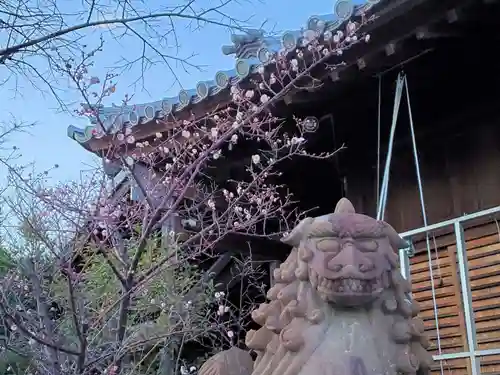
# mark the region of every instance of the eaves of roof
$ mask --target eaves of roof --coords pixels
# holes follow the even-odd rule
[[[222,47],[222,53],[226,55],[235,55],[235,68],[225,71],[218,71],[213,80],[198,82],[195,88],[188,90],[181,90],[177,96],[143,104],[135,105],[103,107],[99,108],[99,118],[107,129],[107,133],[113,133],[127,126],[136,128],[153,120],[163,118],[171,114],[178,113],[190,106],[199,104],[218,95],[232,85],[242,82],[263,66],[265,68],[270,65],[277,54],[287,54],[293,51],[298,47],[307,45],[307,35],[311,33],[323,33],[336,30],[347,20],[354,16],[365,14],[382,0],[334,0],[333,13],[320,16],[310,16],[304,28],[297,30],[285,32],[281,37],[267,36],[263,30],[248,29],[245,34],[233,34],[231,38],[232,45],[226,45]],[[104,134],[97,125],[97,119],[91,119],[91,124],[83,129],[70,125],[67,130],[68,136],[84,146],[94,138],[101,138]]]

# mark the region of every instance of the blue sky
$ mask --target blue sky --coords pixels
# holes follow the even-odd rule
[[[88,169],[89,164],[94,164],[92,155],[66,136],[67,125],[72,124],[83,127],[87,122],[57,110],[57,103],[49,96],[44,96],[27,82],[19,80],[17,94],[13,86],[2,87],[0,94],[2,109],[0,121],[9,121],[14,117],[18,120],[37,123],[29,130],[29,134],[19,134],[10,138],[10,144],[20,148],[23,162],[35,161],[37,170],[41,171],[57,164],[61,167],[52,173],[53,178],[59,181],[70,180],[79,178],[81,170]],[[241,0],[227,8],[226,12],[237,19],[246,19],[253,15],[250,23],[255,26],[260,26],[262,22],[267,21],[265,28],[280,32],[290,29],[298,29],[305,25],[309,16],[332,13],[335,0],[316,0],[300,1],[284,0],[250,1]],[[198,65],[203,65],[202,72],[192,69],[185,73],[180,67],[176,71],[183,88],[194,88],[197,81],[212,79],[218,70],[233,68],[235,58],[221,54],[221,45],[230,44],[229,31],[219,27],[208,26],[197,32],[186,30],[185,25],[179,24],[177,31],[181,45],[180,54],[185,56],[196,54],[190,61]],[[134,88],[130,85],[139,76],[139,70],[133,70],[117,78],[117,91],[113,100],[118,104],[125,93],[134,94],[133,103],[142,103],[176,95],[180,89],[179,85],[172,86],[173,82],[172,76],[164,66],[156,66],[147,72],[145,79],[145,85],[147,92],[139,87]],[[140,53],[141,44],[124,38],[124,45],[111,41],[105,43],[104,52],[97,56],[97,63],[94,71],[95,75],[103,75],[107,67],[113,66],[120,57],[126,55],[132,58]],[[67,94],[67,100],[78,100],[74,96]],[[157,0],[148,0],[148,6],[154,5]],[[0,170],[0,179],[5,175],[5,171]],[[0,68],[0,79],[5,77]],[[76,0],[63,0],[68,4]]]

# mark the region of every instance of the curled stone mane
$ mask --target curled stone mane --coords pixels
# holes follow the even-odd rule
[[[324,218],[305,218],[283,241],[293,246],[290,255],[273,274],[275,284],[267,293],[268,303],[261,304],[252,314],[252,319],[262,327],[246,334],[246,345],[258,354],[252,370],[241,375],[307,375],[311,374],[342,375],[347,374],[429,375],[432,358],[427,350],[429,343],[424,335],[424,324],[417,316],[419,309],[416,303],[409,299],[410,285],[401,275],[398,269],[398,257],[395,251],[406,244],[389,224],[355,213],[353,206],[348,200],[342,199],[337,205],[334,213]],[[374,268],[382,269],[380,285],[375,296],[361,305],[342,303],[362,300],[334,298],[337,294],[321,294],[322,283],[330,287],[340,285],[334,292],[343,291],[349,286],[355,286],[351,294],[360,291],[360,284],[350,278],[346,281],[318,274],[318,264],[329,266],[344,262],[349,271],[353,268],[350,263],[352,259],[361,259],[359,264],[369,259],[376,261]],[[368,258],[361,250],[354,248],[357,234],[362,241],[376,239],[378,246],[371,250]],[[318,252],[315,246],[324,240],[342,243],[341,250]],[[328,262],[318,263],[322,255]]]

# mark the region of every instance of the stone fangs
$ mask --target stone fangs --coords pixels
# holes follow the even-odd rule
[[[365,279],[351,278],[344,278],[333,280],[319,276],[316,272],[310,269],[311,283],[318,291],[327,295],[343,293],[368,294],[376,293],[383,288],[383,282],[377,278],[364,280]]]
[[[326,278],[319,277],[318,282],[318,290],[331,293],[370,293],[370,294],[378,289],[378,283],[376,279],[372,280],[366,280],[354,278],[344,278],[335,280],[331,280]]]

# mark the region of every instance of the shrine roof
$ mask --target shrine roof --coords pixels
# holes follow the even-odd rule
[[[163,118],[171,114],[179,113],[188,107],[202,103],[224,91],[229,87],[243,81],[256,72],[262,65],[265,69],[271,63],[275,55],[279,53],[287,54],[302,46],[311,32],[323,34],[327,31],[334,31],[350,18],[367,12],[382,0],[334,0],[332,13],[319,16],[310,16],[305,25],[299,29],[285,32],[280,36],[271,36],[258,29],[247,29],[244,33],[231,35],[232,44],[222,46],[222,54],[235,56],[234,69],[217,72],[212,80],[199,81],[194,88],[187,90],[180,90],[177,96],[164,98],[153,102],[132,105],[104,107],[99,108],[98,116],[110,134],[116,132],[126,126],[134,128],[146,125],[153,120]],[[85,144],[94,138],[103,137],[97,126],[97,119],[93,118],[89,126],[82,129],[72,125],[68,126],[67,135],[81,144]]]

